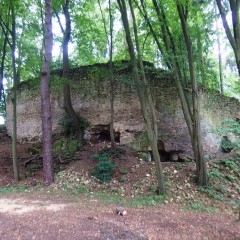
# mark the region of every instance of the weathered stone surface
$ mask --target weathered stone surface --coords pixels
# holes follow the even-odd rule
[[[181,106],[174,83],[170,78],[165,79],[148,76],[154,95],[158,119],[158,123],[159,137],[164,145],[164,151],[169,152],[179,152],[190,155],[192,154],[191,143]],[[146,135],[144,131],[144,123],[137,95],[133,85],[129,84],[129,76],[122,74],[117,77],[115,87],[115,98],[114,102],[115,118],[114,128],[116,132],[120,133],[120,144],[128,144],[139,150],[150,150]],[[110,85],[106,77],[94,77],[86,71],[84,74],[75,70],[72,73],[72,101],[75,110],[88,120],[91,124],[89,131],[98,125],[108,125],[110,122],[110,99],[109,101]],[[217,134],[215,130],[221,126],[221,122],[225,119],[233,119],[240,118],[240,104],[238,100],[220,95],[219,93],[209,93],[200,90],[202,136],[205,154],[211,157],[219,151],[219,146],[222,136]],[[35,141],[41,139],[41,125],[40,98],[37,94],[33,95],[29,89],[24,87],[19,91],[17,100],[18,104],[17,109],[18,119],[17,128],[19,141]],[[57,91],[53,91],[51,99],[52,107],[52,112],[53,132],[57,133],[61,131],[60,121],[64,115],[63,104],[63,99],[60,87]],[[12,131],[12,104],[9,99],[7,106],[7,118],[6,123],[9,135]],[[174,160],[178,157],[173,155]]]

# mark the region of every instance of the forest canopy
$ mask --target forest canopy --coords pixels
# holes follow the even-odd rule
[[[238,1],[200,1],[192,0],[187,2],[187,11],[189,28],[192,40],[197,71],[198,81],[204,83],[207,87],[220,89],[219,72],[219,54],[222,59],[223,83],[223,87],[225,94],[236,96],[239,92],[237,68],[234,57],[234,52],[227,38],[221,19],[221,15],[217,6],[217,2],[221,2],[231,32],[234,32],[234,24],[239,24],[239,22],[232,22],[231,18],[233,11],[232,2],[239,5]],[[12,82],[11,53],[9,44],[12,40],[11,32],[12,20],[12,14],[9,10],[10,6],[14,5],[15,9],[16,29],[16,47],[15,51],[17,66],[17,70],[19,81],[26,80],[35,77],[39,77],[42,61],[43,37],[43,2],[40,0],[31,1],[27,0],[22,1],[18,0],[2,0],[0,8],[1,24],[0,45],[1,43],[1,71],[3,71],[6,86],[11,86]],[[109,62],[109,56],[108,44],[109,36],[109,8],[108,1],[104,0],[87,0],[77,1],[70,1],[69,9],[72,26],[71,29],[71,38],[69,44],[70,67],[97,63]],[[167,68],[165,62],[166,54],[159,51],[154,38],[149,28],[148,22],[144,16],[146,11],[147,16],[151,22],[151,26],[159,37],[160,44],[163,41],[158,23],[158,17],[154,9],[154,1],[148,0],[135,0],[133,5],[136,13],[137,23],[139,30],[139,40],[142,51],[143,59],[152,62],[158,67]],[[180,28],[180,23],[177,12],[176,1],[161,1],[161,6],[164,10],[167,24],[172,32],[174,32],[174,41],[178,50],[177,57],[183,60],[186,58],[186,50],[183,43],[183,37]],[[125,40],[125,35],[120,13],[118,8],[117,1],[112,1],[113,27],[113,61],[117,60],[128,59],[127,46]],[[53,68],[62,68],[62,53],[61,49],[62,41],[62,33],[61,28],[58,23],[59,18],[64,26],[64,20],[62,8],[64,1],[53,0],[53,31],[54,35],[53,60]],[[236,11],[239,19],[239,6],[235,6]],[[188,67],[183,64],[182,69]]]
[[[181,64],[180,68],[187,83],[190,77],[188,72],[187,59],[187,52],[184,42],[183,34],[180,30],[180,20],[178,16],[177,2],[184,4],[193,47],[193,55],[196,68],[197,82],[205,87],[218,90],[228,96],[233,96],[239,98],[240,92],[238,68],[236,55],[239,59],[240,38],[239,14],[239,1],[235,0],[198,1],[194,0],[186,1],[173,1],[166,0],[161,1],[162,17],[167,27],[174,34],[170,41],[175,44],[176,51],[175,56]],[[16,73],[18,82],[35,78],[39,78],[42,64],[43,53],[44,15],[44,0],[23,0],[2,0],[0,8],[0,60],[1,64],[0,73],[0,116],[5,116],[6,98],[7,90],[13,86],[13,76],[12,59],[13,33],[15,33],[14,53],[16,58]],[[69,15],[71,22],[71,35],[68,45],[70,68],[97,63],[107,63],[109,59],[110,15],[111,10],[113,30],[112,37],[113,48],[112,57],[113,61],[129,60],[128,49],[125,38],[125,33],[117,1],[111,1],[111,9],[109,9],[109,0],[83,0],[79,1],[71,0],[69,4]],[[159,24],[159,17],[155,7],[158,1],[150,0],[134,0],[133,5],[136,16],[140,46],[143,60],[151,62],[157,67],[168,69],[169,67],[166,63],[166,59],[172,58],[174,53],[168,52],[163,46],[165,37]],[[66,25],[63,8],[65,1],[53,0],[52,5],[53,37],[53,60],[52,69],[63,69],[62,54],[62,46],[63,34],[62,30]],[[14,12],[10,10],[14,7]]]

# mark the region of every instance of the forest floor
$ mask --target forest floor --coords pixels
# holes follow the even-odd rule
[[[195,183],[194,162],[167,162],[163,163],[167,189],[167,196],[161,197],[156,195],[155,167],[153,162],[144,161],[131,149],[124,146],[119,147],[121,153],[114,161],[117,167],[114,172],[112,180],[103,184],[91,175],[91,171],[96,165],[96,160],[91,156],[107,147],[109,143],[101,142],[92,146],[86,145],[77,152],[70,163],[64,163],[60,157],[55,157],[55,183],[49,187],[44,187],[42,180],[42,170],[39,163],[39,154],[32,151],[37,148],[36,144],[18,144],[20,183],[13,182],[13,173],[11,153],[11,139],[4,133],[0,133],[0,239],[12,240],[17,239],[42,239],[46,240],[62,239],[153,239],[196,239],[224,239],[229,240],[240,239],[240,225],[238,208],[240,188],[239,161],[240,156],[238,151],[229,154],[208,162],[211,185],[207,188],[199,188]],[[123,216],[117,214],[115,209],[121,206],[128,213]]]

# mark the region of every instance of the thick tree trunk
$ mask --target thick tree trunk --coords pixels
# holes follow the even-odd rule
[[[44,35],[45,41],[45,51],[42,70],[41,79],[41,101],[42,123],[43,145],[43,175],[45,184],[48,185],[52,184],[54,180],[53,170],[52,155],[52,129],[51,114],[50,93],[49,84],[50,74],[50,70],[52,54],[53,37],[52,32],[52,22],[51,15],[52,17],[51,8],[51,0],[45,0],[45,37]]]

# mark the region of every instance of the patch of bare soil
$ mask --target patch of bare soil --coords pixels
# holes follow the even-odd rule
[[[226,214],[210,214],[195,212],[185,212],[173,205],[166,205],[160,208],[158,207],[126,208],[127,215],[121,216],[116,214],[114,205],[103,206],[94,200],[86,203],[86,199],[80,198],[78,202],[74,203],[52,199],[48,199],[38,196],[36,201],[36,195],[32,201],[29,197],[5,197],[0,198],[1,202],[0,207],[0,229],[1,239],[11,240],[20,239],[85,239],[134,239],[138,240],[143,239],[194,239],[198,240],[207,239],[236,240],[240,238],[240,223],[236,221],[234,217]],[[4,200],[10,206],[6,209],[3,204]]]
[[[42,170],[38,168],[29,170],[26,166],[26,162],[30,157],[29,148],[34,149],[34,144],[18,144],[18,150],[20,174],[20,184],[14,184],[11,154],[11,139],[4,133],[0,133],[0,239],[12,240],[17,239],[64,239],[147,239],[151,240],[158,239],[224,239],[228,240],[240,239],[240,224],[238,220],[237,206],[228,203],[232,200],[237,201],[239,197],[239,192],[229,184],[225,190],[229,193],[225,199],[211,198],[199,189],[194,182],[194,171],[195,167],[193,163],[163,163],[166,180],[168,195],[165,199],[158,198],[155,194],[156,189],[155,170],[153,162],[146,162],[139,158],[133,150],[123,146],[119,147],[125,152],[114,160],[117,167],[112,180],[108,183],[102,184],[90,175],[90,170],[97,164],[91,155],[107,147],[108,143],[101,142],[92,146],[86,146],[76,153],[75,159],[81,159],[67,164],[63,164],[56,169],[64,169],[56,174],[55,183],[46,189],[42,183]],[[127,212],[125,216],[116,215],[116,209],[122,205]],[[239,185],[239,178],[234,182]],[[22,192],[17,193],[18,189]]]

